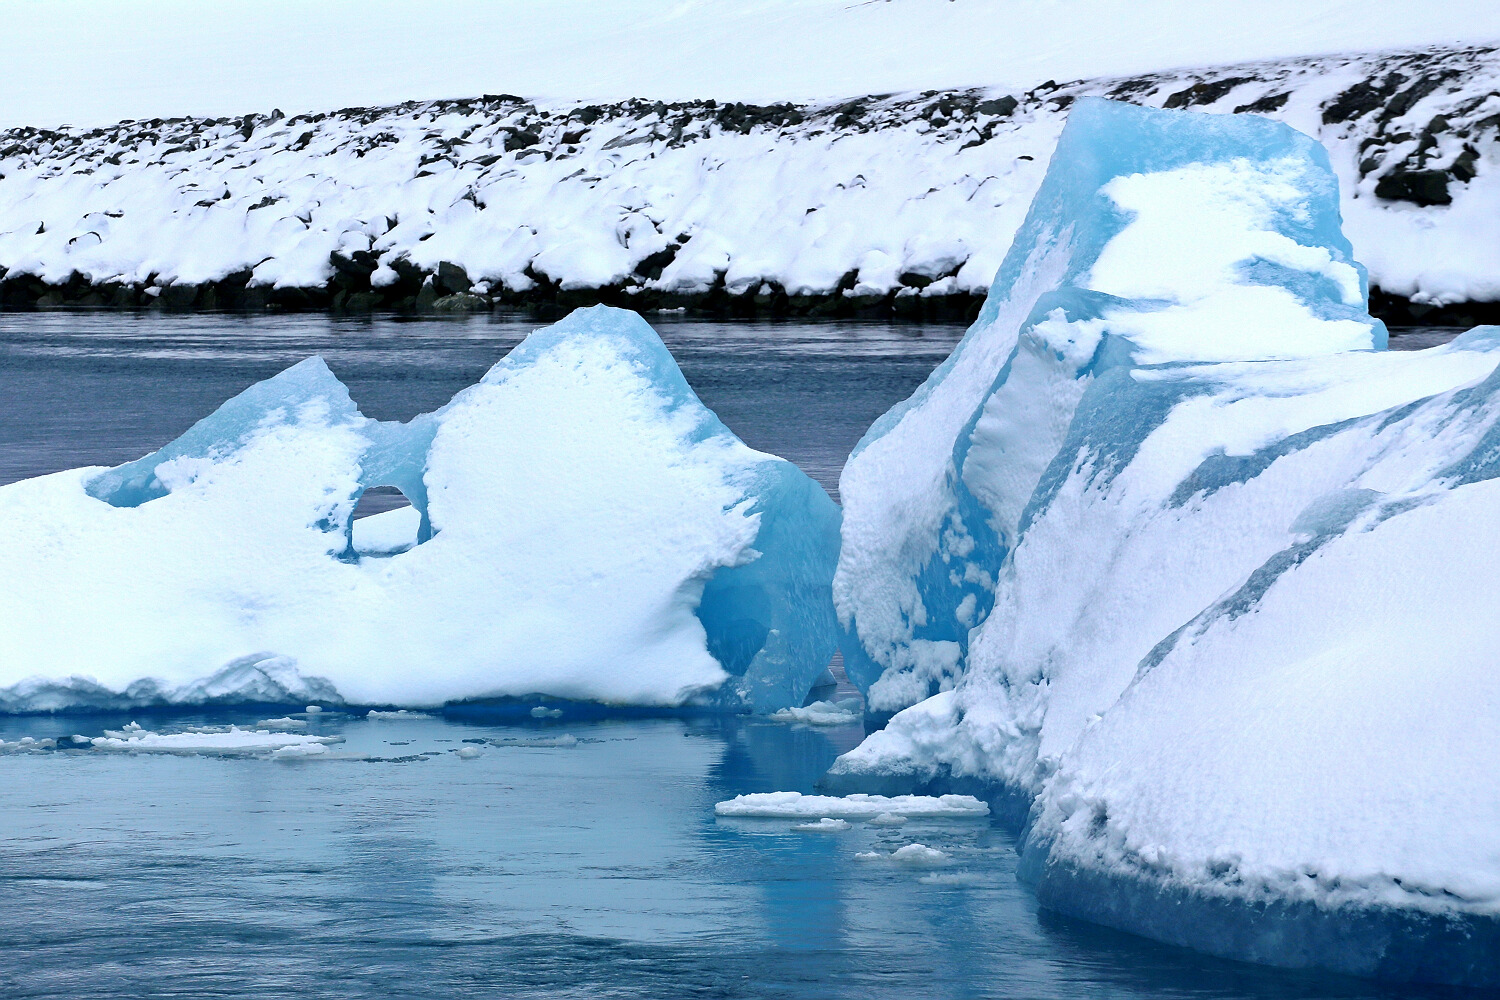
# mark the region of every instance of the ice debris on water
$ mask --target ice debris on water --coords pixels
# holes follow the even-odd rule
[[[459,700],[540,695],[621,705],[682,706],[767,713],[803,703],[839,641],[830,587],[838,549],[839,510],[823,489],[789,462],[748,448],[698,399],[655,332],[636,314],[601,305],[534,333],[446,406],[401,424],[367,419],[321,359],[312,358],[246,390],[151,456],[111,469],[78,469],[0,486],[0,542],[8,570],[0,584],[0,711],[38,711],[224,703],[359,705],[428,708]],[[351,516],[365,489],[394,485],[411,501],[409,548],[393,555],[387,540],[368,552]]]
[[[811,795],[794,792],[745,793],[715,805],[715,815],[730,817],[869,819],[884,815],[935,818],[968,818],[989,816],[989,806],[975,797],[963,795],[922,796],[918,795],[888,796],[861,794],[843,796]]]
[[[186,727],[181,732],[167,733],[151,731],[133,722],[121,730],[105,730],[104,735],[91,739],[91,745],[95,750],[145,753],[223,755],[256,754],[268,752],[305,755],[323,753],[327,744],[341,742],[342,736],[316,736],[259,729],[242,729],[238,726],[216,727],[212,726]]]
[[[791,829],[798,832],[813,832],[817,833],[846,831],[851,828],[851,824],[843,819],[825,817],[814,822],[797,824],[793,825]]]
[[[465,746],[455,751],[458,757],[462,759],[475,759],[482,756],[482,750],[475,746]]]
[[[1493,667],[1500,634],[1500,328],[1475,328],[1442,348],[1392,354],[1365,308],[1366,283],[1339,228],[1335,179],[1319,146],[1287,128],[1252,116],[1198,115],[1079,101],[1029,216],[974,328],[921,390],[875,425],[844,472],[845,532],[836,596],[849,636],[845,668],[877,709],[904,709],[830,770],[830,788],[982,784],[1031,802],[1021,866],[1047,908],[1222,956],[1393,978],[1500,986],[1500,674]]]
[[[435,717],[429,713],[407,710],[372,710],[366,713],[366,719],[373,721],[395,721],[415,719],[429,719]]]
[[[838,702],[818,701],[802,707],[787,707],[770,714],[768,718],[774,721],[795,723],[818,726],[835,726],[856,724],[863,720],[862,703],[859,699],[846,699]]]
[[[869,820],[869,826],[891,827],[905,825],[909,820],[908,816],[887,812],[883,812]]]
[[[531,709],[529,714],[534,718],[542,719],[551,718],[560,718],[564,714],[562,710],[555,708],[549,708],[545,706],[536,706]]]
[[[903,846],[888,854],[878,851],[860,852],[855,855],[856,860],[867,862],[886,862],[914,868],[927,868],[944,866],[950,862],[950,857],[946,852],[918,843]]]

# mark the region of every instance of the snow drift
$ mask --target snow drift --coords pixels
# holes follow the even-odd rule
[[[366,419],[320,359],[309,359],[235,397],[162,450],[119,468],[74,470],[0,487],[0,634],[0,707],[13,711],[239,701],[434,706],[457,700],[538,694],[611,703],[769,711],[801,704],[837,644],[829,588],[838,542],[839,511],[823,490],[788,462],[748,449],[699,402],[655,333],[636,315],[598,306],[534,334],[440,410],[398,425]],[[350,523],[362,491],[381,484],[401,488],[413,507]]]
[[[879,707],[924,698],[835,764],[829,786],[886,792],[983,788],[1030,805],[1024,865],[1046,907],[1233,958],[1405,979],[1495,985],[1500,979],[1500,809],[1493,763],[1500,748],[1500,629],[1489,606],[1500,580],[1493,526],[1500,508],[1500,328],[1478,328],[1444,347],[1407,354],[1383,352],[1383,329],[1364,312],[1363,283],[1339,229],[1335,182],[1317,145],[1279,124],[1092,104],[1079,105],[979,323],[921,391],[875,426],[845,471],[845,543],[834,593],[849,638],[845,660]]]

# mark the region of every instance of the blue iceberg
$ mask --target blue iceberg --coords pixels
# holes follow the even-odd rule
[[[1385,327],[1365,313],[1366,278],[1341,231],[1336,183],[1321,145],[1283,125],[1260,118],[1161,111],[1087,98],[1075,104],[1044,181],[993,284],[982,313],[954,351],[917,392],[874,424],[852,454],[840,481],[845,510],[844,541],[835,588],[846,668],[876,710],[895,711],[947,688],[960,676],[969,634],[994,604],[995,572],[1011,549],[1040,476],[1059,450],[1083,391],[1106,372],[1139,364],[1303,358],[1384,347]]]
[[[13,711],[244,701],[317,701],[416,707],[533,696],[621,705],[764,712],[801,705],[837,646],[837,627],[831,600],[840,513],[825,491],[789,463],[746,447],[698,400],[655,332],[635,314],[598,306],[535,333],[443,408],[401,424],[366,419],[322,360],[312,358],[243,392],[160,451],[118,468],[74,470],[0,487],[0,543],[8,571],[0,588],[0,707]],[[377,486],[397,486],[412,506],[353,521],[360,495]]]
[[[1427,352],[1387,353],[1383,328],[1364,312],[1364,279],[1338,230],[1334,180],[1316,143],[1268,121],[1083,103],[1073,113],[1043,187],[978,323],[918,395],[874,427],[844,476],[845,544],[835,588],[847,659],[878,705],[903,710],[831,769],[829,788],[889,793],[983,790],[1022,831],[1024,872],[1046,908],[1230,958],[1407,980],[1500,986],[1500,685],[1500,621],[1490,608],[1500,575],[1500,332],[1484,327]]]

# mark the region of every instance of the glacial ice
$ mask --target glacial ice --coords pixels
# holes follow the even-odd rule
[[[951,686],[961,673],[970,629],[984,620],[995,600],[996,573],[1025,525],[1032,496],[1065,439],[1075,410],[1091,384],[1136,364],[1314,357],[1385,346],[1385,327],[1364,312],[1365,278],[1339,229],[1338,184],[1318,143],[1269,119],[1158,111],[1094,98],[1075,103],[1044,181],[993,283],[984,311],[952,354],[914,395],[875,423],[850,457],[839,484],[845,505],[842,549],[834,585],[848,676],[867,693],[871,709],[894,712]]]
[[[0,709],[24,711],[203,703],[338,704],[424,708],[461,700],[533,695],[610,703],[766,712],[801,705],[838,643],[829,587],[838,545],[839,510],[822,489],[788,462],[749,449],[698,401],[659,337],[634,313],[598,306],[535,333],[443,408],[401,424],[367,420],[322,361],[314,357],[250,388],[155,454],[113,469],[78,469],[0,487],[0,545],[6,570],[0,586]],[[361,493],[375,486],[397,486],[412,506],[350,523]]]
[[[1383,352],[1383,330],[1363,313],[1363,283],[1339,232],[1332,180],[1316,147],[1282,127],[1249,118],[1193,116],[1093,104],[1077,108],[1031,216],[979,323],[913,401],[875,427],[844,479],[846,542],[835,595],[866,659],[848,670],[886,708],[925,696],[833,766],[829,789],[977,790],[1027,807],[1023,869],[1045,907],[1217,955],[1409,980],[1500,986],[1500,673],[1493,668],[1500,631],[1492,606],[1500,571],[1500,328],[1478,328],[1441,347],[1413,353]],[[922,444],[948,444],[943,463],[918,464]],[[899,527],[900,544],[882,553],[869,539]]]

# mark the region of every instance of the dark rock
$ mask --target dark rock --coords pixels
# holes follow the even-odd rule
[[[1449,168],[1449,173],[1457,180],[1461,182],[1467,182],[1473,179],[1477,174],[1478,152],[1473,146],[1465,145],[1462,151]]]
[[[1254,82],[1252,77],[1232,77],[1214,81],[1201,81],[1169,96],[1162,107],[1173,109],[1212,104],[1221,99],[1242,84]]]
[[[982,114],[1004,117],[1011,115],[1017,109],[1019,102],[1015,97],[1008,95],[998,98],[979,102],[974,109]]]
[[[1452,199],[1448,191],[1448,176],[1444,171],[1433,169],[1409,170],[1398,166],[1379,179],[1375,188],[1376,196],[1385,200],[1409,202],[1423,207],[1450,204]]]
[[[581,143],[585,134],[584,130],[565,131],[560,138],[560,143],[564,145],[572,145]]]
[[[517,130],[511,130],[507,135],[504,142],[504,150],[508,152],[529,148],[536,145],[541,141],[539,136],[536,132]]]
[[[649,281],[659,280],[666,267],[672,263],[680,249],[680,245],[674,244],[663,249],[647,255],[638,262],[634,269],[634,274]]]
[[[1391,73],[1379,84],[1368,81],[1361,81],[1340,94],[1335,100],[1324,108],[1322,118],[1324,124],[1343,123],[1361,118],[1379,108],[1397,89],[1406,78],[1398,73]]]
[[[435,312],[444,313],[458,313],[484,311],[489,308],[489,301],[481,296],[468,293],[457,293],[440,297],[434,300],[431,307]]]
[[[1290,92],[1284,92],[1277,94],[1265,95],[1250,103],[1236,107],[1234,113],[1266,114],[1276,111],[1285,105],[1290,96]]]
[[[444,295],[460,294],[468,292],[473,283],[462,266],[446,261],[441,261],[438,266],[435,277],[437,291]]]

